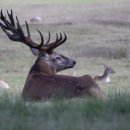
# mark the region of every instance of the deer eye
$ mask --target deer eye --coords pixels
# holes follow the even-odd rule
[[[56,60],[61,60],[61,58],[60,57],[56,57]]]

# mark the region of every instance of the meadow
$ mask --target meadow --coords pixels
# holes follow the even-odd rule
[[[32,37],[35,41],[39,41],[39,35],[36,28],[39,28],[43,33],[45,38],[47,38],[47,32],[50,31],[53,39],[55,39],[55,33],[60,32],[66,32],[68,39],[66,43],[56,49],[56,51],[70,57],[74,58],[77,62],[76,67],[72,69],[66,70],[58,74],[82,76],[83,75],[88,74],[93,77],[96,75],[101,75],[104,70],[103,65],[109,65],[117,72],[111,76],[111,82],[107,84],[107,83],[98,82],[102,90],[108,98],[104,102],[97,99],[88,99],[87,97],[82,99],[58,100],[36,103],[32,102],[24,102],[21,97],[21,93],[29,70],[36,59],[31,53],[28,47],[19,43],[10,41],[4,33],[0,29],[0,79],[4,80],[9,83],[11,89],[5,90],[0,90],[0,130],[39,130],[43,129],[50,130],[87,130],[85,129],[94,130],[100,129],[109,130],[113,129],[118,130],[129,130],[130,128],[129,122],[130,118],[130,79],[129,81],[130,73],[130,20],[130,10],[129,6],[130,4],[129,0],[116,0],[112,1],[94,0],[70,0],[65,1],[55,0],[51,1],[43,0],[34,1],[28,0],[29,1],[21,0],[9,0],[6,2],[2,0],[0,3],[0,7],[6,14],[6,9],[13,9],[15,15],[17,15],[26,34],[26,30],[24,22],[26,19],[30,26]],[[33,16],[40,16],[43,20],[39,23],[31,23],[29,19]]]

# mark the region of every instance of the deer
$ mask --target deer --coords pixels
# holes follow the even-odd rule
[[[6,81],[0,80],[0,89],[9,89],[10,88],[8,84],[9,83],[4,82]]]
[[[49,31],[48,34],[48,38],[45,43],[43,35],[39,29],[37,29],[38,32],[40,36],[41,42],[39,43],[36,42],[31,39],[31,35],[28,23],[25,20],[25,23],[27,31],[27,36],[25,36],[25,34],[20,24],[17,15],[16,18],[16,22],[14,19],[13,12],[11,9],[11,13],[7,10],[8,21],[6,18],[6,14],[4,17],[2,10],[1,11],[0,24],[1,28],[10,40],[14,41],[15,42],[20,42],[28,46],[30,49],[33,55],[37,57],[36,61],[35,62],[32,66],[30,70],[26,79],[24,87],[22,91],[22,96],[23,100],[28,101],[42,101],[51,100],[58,97],[60,98],[64,98],[71,99],[69,98],[87,97],[85,96],[99,98],[104,98],[104,95],[100,88],[93,78],[89,75],[80,76],[78,77],[66,75],[56,74],[59,72],[67,69],[72,68],[76,65],[76,61],[73,59],[67,57],[54,51],[54,49],[66,42],[68,36],[64,33],[56,33],[56,39],[53,41],[51,41],[51,35]]]
[[[103,75],[99,76],[95,76],[94,78],[96,81],[100,81],[105,83],[109,83],[110,81],[110,74],[112,74],[116,73],[112,67],[105,65],[104,66],[104,71]]]

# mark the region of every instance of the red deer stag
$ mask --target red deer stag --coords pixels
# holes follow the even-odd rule
[[[57,75],[56,73],[63,70],[74,67],[76,63],[75,61],[62,55],[55,52],[54,53],[54,49],[64,43],[67,39],[67,37],[65,33],[63,38],[63,34],[60,33],[58,36],[56,33],[56,40],[51,42],[50,43],[51,36],[49,31],[49,37],[45,44],[44,39],[42,34],[37,28],[37,30],[40,35],[41,39],[41,43],[39,44],[38,44],[31,39],[28,23],[25,20],[28,35],[26,37],[25,35],[18,20],[17,15],[16,18],[16,24],[14,21],[12,9],[10,14],[7,10],[7,12],[9,19],[8,21],[1,11],[1,27],[2,29],[6,34],[10,40],[14,41],[21,42],[29,46],[33,54],[38,57],[36,61],[32,67],[31,68],[27,77],[25,85],[22,92],[22,96],[24,100],[32,100],[36,101],[43,100],[52,99],[56,97],[61,97],[68,98],[79,97],[87,95],[95,97],[103,97],[101,90],[95,81],[91,76],[87,75],[80,77],[76,77],[64,75]]]

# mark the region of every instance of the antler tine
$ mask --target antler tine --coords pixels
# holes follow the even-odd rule
[[[64,39],[56,44],[55,47],[55,48],[59,46],[64,43],[67,39],[67,37],[65,33],[64,34]]]
[[[2,10],[1,8],[0,14],[0,18],[2,21]],[[2,25],[1,21],[0,23],[0,27]]]
[[[27,21],[25,21],[27,32],[29,39],[31,36],[29,28]]]
[[[0,14],[0,19],[3,21],[5,21],[5,16],[3,15],[2,8]],[[0,26],[5,28],[5,29],[9,30],[4,24],[0,22]]]
[[[6,30],[2,25],[1,27],[2,29],[6,34],[10,40],[16,41],[16,39],[12,37],[12,35],[8,32]]]
[[[38,44],[36,44],[35,42],[33,42],[30,35],[30,30],[29,30],[29,27],[27,21],[25,21],[26,27],[27,29],[28,36],[26,37],[24,36],[24,33],[21,26],[20,26],[19,21],[16,15],[17,24],[19,31],[24,41],[23,41],[26,45],[30,46],[30,47],[35,48],[40,50],[45,50],[45,49],[43,49],[42,45],[43,46],[44,43],[44,39],[42,33],[38,29],[37,30],[40,35],[41,38],[41,43],[38,45]],[[41,47],[42,47],[42,48]]]
[[[7,25],[11,25],[11,23],[10,22],[6,20],[6,14],[4,17],[2,10],[1,11],[1,20]],[[8,12],[7,13],[8,15]]]
[[[48,37],[49,35],[47,42],[44,44],[48,45],[50,41],[51,37],[50,32],[48,32]]]
[[[58,43],[56,47],[64,43],[65,41],[66,43],[67,37],[67,36],[64,31],[64,39],[60,42]]]
[[[42,51],[42,50],[45,51],[47,50],[47,47],[44,47],[44,39],[42,34],[40,30],[37,29],[37,30],[40,35],[41,39],[41,43],[39,45],[35,43],[31,40],[31,34],[29,28],[29,26],[26,20],[25,22],[27,30],[28,37],[27,35],[26,40],[27,38],[29,42],[30,40],[32,44],[28,43],[28,47],[29,45],[30,47],[38,49]],[[26,44],[26,43],[25,42],[25,44]]]
[[[58,36],[56,32],[56,41],[52,43],[50,43],[50,45],[48,49],[49,52],[52,52],[54,50],[54,48],[58,47],[60,45],[66,41],[67,37],[66,34],[64,33],[65,37],[64,39],[62,38],[62,34],[60,33],[60,37],[58,38]],[[62,40],[63,39],[63,40]]]
[[[5,15],[4,17],[3,12],[1,8],[1,17],[0,15],[1,20],[4,20],[5,19]]]
[[[64,34],[64,39],[62,41],[62,34],[60,33],[61,40],[57,42],[54,46],[52,46],[51,50],[52,48],[52,50],[57,47],[64,43],[67,39],[67,37],[65,33]]]
[[[49,45],[49,49],[53,48],[53,46],[54,46],[59,42],[62,40],[62,34],[60,32],[60,38],[58,38],[58,34],[56,32],[56,40],[50,43]]]
[[[64,39],[62,38],[62,34],[60,32],[60,37],[58,39],[58,34],[56,32],[56,40],[52,42],[49,44],[50,40],[50,31],[49,33],[49,37],[45,45],[48,45],[48,49],[46,49],[50,52],[52,52],[54,48],[58,47],[59,46],[64,43],[67,39],[67,37],[65,33],[64,34]]]
[[[32,41],[32,39],[31,39],[31,34],[29,29],[29,26],[26,20],[25,23],[26,24],[27,34],[28,34],[28,36],[24,38],[26,38],[26,43],[27,41],[29,42],[27,44],[25,43],[27,45],[33,48],[36,48],[40,50],[44,43],[44,39],[42,33],[37,29],[37,31],[38,31],[41,37],[41,44],[40,45],[38,45]],[[31,41],[31,43],[30,42]],[[32,44],[31,44],[32,43]]]
[[[62,44],[67,40],[67,36],[64,31],[64,39],[58,44]]]
[[[0,22],[1,26],[3,26],[6,30],[11,30],[12,32],[15,32],[16,31],[16,28],[14,26],[12,26],[12,24],[9,21],[6,20],[6,16],[4,16],[2,10],[1,10],[1,17],[0,18],[3,21],[4,24],[1,23]],[[4,25],[4,24],[6,24]]]
[[[25,37],[24,33],[20,24],[17,16],[16,15],[17,24],[16,22],[17,26],[17,29],[20,35],[20,41],[24,43],[28,46],[33,48],[37,48],[39,46],[31,40],[29,28],[27,21],[26,23],[25,21],[27,29],[28,37]],[[32,43],[34,44],[31,44]]]
[[[60,32],[60,37],[58,42],[60,42],[62,39],[62,34]]]
[[[8,16],[12,25],[15,26],[14,18],[13,17],[13,12],[11,8],[11,12],[10,14],[7,9],[7,12]]]
[[[59,39],[58,38],[58,34],[56,32],[56,40],[54,41],[58,41]]]
[[[24,33],[20,24],[17,16],[16,15],[16,19],[17,23],[16,22],[18,31],[19,32],[21,37],[20,38],[25,41],[25,37]]]
[[[42,34],[37,28],[37,30],[39,33],[41,38],[41,42],[38,46],[39,49],[41,49],[41,47],[42,47],[44,43],[44,39]]]
[[[59,42],[58,34],[56,32],[56,40],[52,42],[49,44],[50,38],[50,31],[49,33],[49,37],[46,44],[45,45],[45,47],[42,47],[45,49],[46,46],[46,49],[47,53],[52,53],[53,51],[52,47],[58,42]],[[61,39],[61,38],[60,37],[60,39]]]

